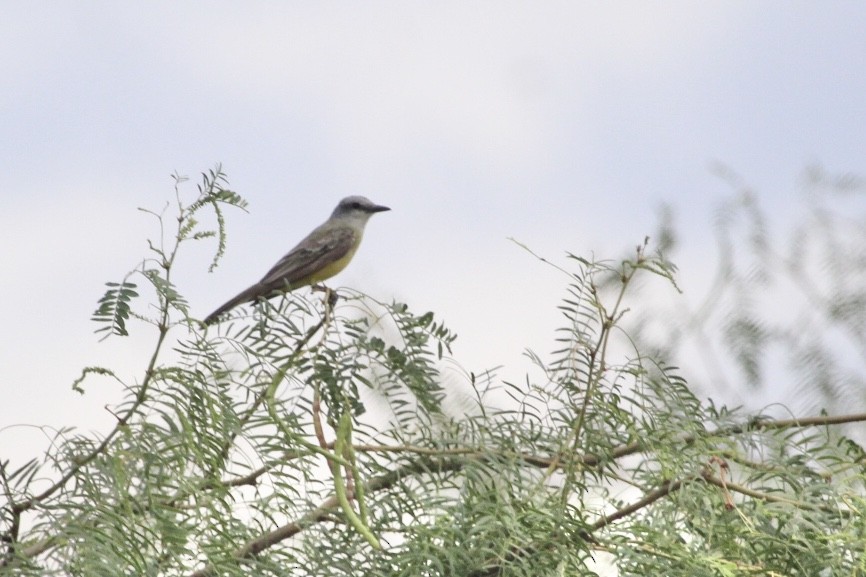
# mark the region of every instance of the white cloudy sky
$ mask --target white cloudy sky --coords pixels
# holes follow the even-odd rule
[[[566,251],[615,257],[654,231],[660,201],[676,205],[692,261],[681,262],[686,292],[705,281],[712,211],[729,189],[708,168],[715,161],[731,166],[758,189],[771,212],[784,214],[806,164],[818,162],[833,170],[862,172],[866,97],[866,7],[861,2],[458,1],[400,2],[159,2],[5,3],[0,28],[0,271],[0,315],[4,323],[0,450],[21,442],[22,429],[2,430],[12,423],[76,424],[96,428],[108,418],[101,408],[103,390],[79,398],[68,386],[83,365],[142,366],[148,339],[98,344],[89,318],[106,280],[117,280],[140,260],[156,227],[136,207],[160,208],[172,195],[171,172],[196,176],[221,161],[233,187],[250,201],[249,214],[231,213],[229,253],[215,274],[206,274],[207,253],[194,251],[183,261],[179,285],[200,317],[255,279],[348,194],[363,194],[394,209],[372,219],[361,252],[336,283],[438,312],[460,335],[456,354],[473,371],[513,361],[526,346],[549,351],[563,278],[535,262],[505,238],[514,237],[554,260]]]

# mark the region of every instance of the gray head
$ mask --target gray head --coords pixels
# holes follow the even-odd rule
[[[377,205],[365,197],[361,196],[349,196],[341,200],[333,212],[330,218],[361,218],[365,221],[374,213],[386,211],[391,209],[388,207]]]

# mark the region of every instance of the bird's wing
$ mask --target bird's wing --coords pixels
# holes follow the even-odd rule
[[[278,291],[296,288],[303,285],[311,275],[328,265],[346,256],[356,245],[356,233],[353,229],[347,227],[334,229],[324,232],[318,228],[287,254],[256,284],[246,289],[213,312],[204,320],[205,324],[210,324],[216,321],[219,316],[242,303],[262,298],[268,298]]]
[[[325,234],[321,234],[319,230],[313,232],[274,265],[262,279],[259,284],[272,291],[299,286],[310,276],[324,267],[346,256],[356,245],[356,233],[351,227],[332,229]]]

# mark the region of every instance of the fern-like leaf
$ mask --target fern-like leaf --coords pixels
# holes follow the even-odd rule
[[[98,303],[98,307],[93,314],[92,320],[104,325],[97,329],[96,333],[106,333],[103,339],[111,335],[127,336],[126,321],[130,315],[130,303],[134,297],[140,296],[135,290],[136,284],[124,281],[120,283],[107,282],[106,284],[109,288]]]

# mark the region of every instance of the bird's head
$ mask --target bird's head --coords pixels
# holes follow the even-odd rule
[[[377,205],[365,197],[361,196],[349,196],[341,200],[333,212],[330,218],[347,218],[367,220],[372,214],[390,210],[390,208],[385,206]]]

